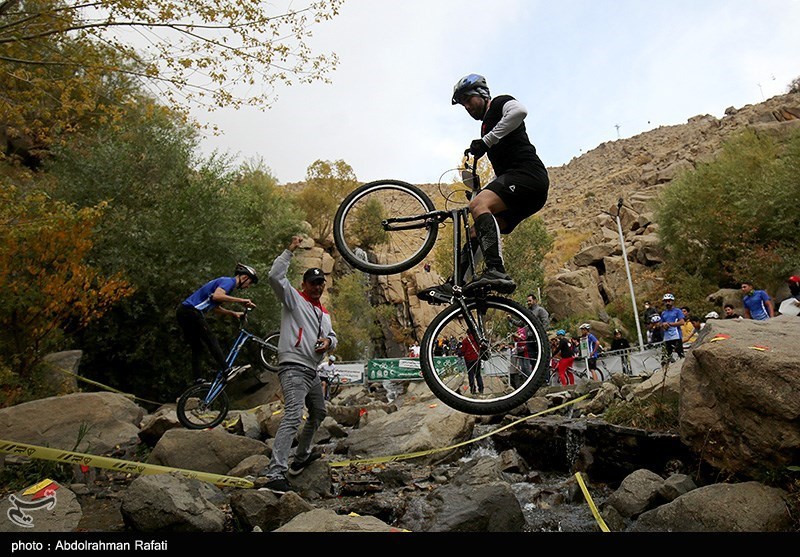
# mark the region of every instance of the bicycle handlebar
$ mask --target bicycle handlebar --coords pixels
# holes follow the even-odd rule
[[[477,172],[477,165],[478,159],[473,155],[471,169],[469,164],[470,160],[469,151],[465,152],[464,167],[462,170],[462,182],[471,189],[473,194],[478,192],[481,190],[480,177]],[[468,198],[470,198],[472,194],[468,194]]]
[[[242,315],[240,318],[240,322],[243,327],[247,322],[248,316],[248,314],[254,309],[251,307],[245,307],[244,312],[243,310]]]

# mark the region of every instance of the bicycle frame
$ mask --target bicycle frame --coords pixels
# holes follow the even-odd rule
[[[488,343],[483,333],[484,328],[480,318],[482,312],[478,311],[478,322],[473,319],[466,306],[463,289],[467,269],[462,269],[459,254],[465,239],[470,237],[469,212],[468,205],[450,210],[438,210],[415,216],[390,218],[382,221],[383,230],[409,230],[437,226],[450,218],[454,223],[453,244],[453,256],[454,298],[460,304],[467,323],[467,327],[473,334],[482,350],[486,348]],[[468,196],[468,200],[481,191],[480,178],[476,171],[477,159],[473,158],[472,168],[465,162],[465,167],[462,171],[462,181],[472,189]],[[468,250],[468,270],[470,275],[474,275],[476,267],[475,255],[472,250]]]
[[[248,331],[244,328],[250,308],[247,308],[244,315],[241,320],[241,325],[239,334],[230,351],[226,359],[226,366],[218,371],[214,379],[207,395],[204,400],[204,404],[209,405],[217,398],[227,384],[227,377],[229,372],[243,347],[249,340],[254,339],[260,341],[256,336]]]

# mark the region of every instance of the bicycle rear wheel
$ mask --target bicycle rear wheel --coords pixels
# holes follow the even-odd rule
[[[336,375],[330,379],[328,386],[328,398],[331,399],[335,398],[341,391],[342,387],[341,380],[340,376]]]
[[[176,412],[180,423],[188,429],[207,429],[215,427],[221,423],[227,415],[229,408],[229,398],[225,391],[220,392],[209,405],[204,402],[210,391],[212,383],[195,384],[185,391],[178,400]]]
[[[461,412],[477,415],[493,415],[507,412],[526,402],[549,378],[550,345],[541,322],[526,308],[510,299],[491,296],[484,299],[467,299],[466,306],[471,319],[479,324],[478,341],[480,345],[482,390],[479,382],[473,394],[463,359],[433,357],[437,339],[454,337],[460,341],[468,335],[467,319],[459,302],[449,306],[435,317],[426,330],[421,347],[421,364],[422,374],[429,388],[442,402]],[[520,326],[528,330],[527,355],[513,354],[514,336]]]
[[[273,372],[277,372],[279,368],[278,359],[278,346],[280,331],[274,331],[262,339],[259,339],[259,361],[262,366],[269,371]]]
[[[422,218],[409,222],[400,223],[387,229],[384,225],[385,220],[391,218],[417,217],[435,210],[435,206],[428,196],[418,187],[405,182],[393,180],[379,180],[361,186],[348,195],[339,206],[334,219],[333,233],[336,246],[342,257],[356,269],[372,274],[383,275],[398,273],[411,268],[422,260],[432,249],[438,235],[438,222],[427,223]],[[397,229],[397,227],[412,227],[407,229]]]

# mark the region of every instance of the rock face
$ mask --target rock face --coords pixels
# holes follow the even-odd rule
[[[697,345],[690,351],[682,370],[680,395],[681,435],[684,442],[714,466],[722,470],[754,478],[756,474],[798,463],[800,452],[800,359],[797,354],[800,337],[800,318],[780,316],[768,322],[745,320],[712,320],[703,330]]]

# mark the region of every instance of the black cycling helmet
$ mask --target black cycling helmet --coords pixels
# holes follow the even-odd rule
[[[258,276],[254,268],[250,266],[241,263],[237,263],[235,270],[235,275],[244,275],[248,276],[251,280],[253,284],[258,283]]]
[[[483,76],[476,74],[469,74],[458,81],[454,88],[451,101],[453,105],[459,104],[461,100],[465,97],[473,95],[479,95],[486,99],[490,99],[490,92],[486,80]]]

